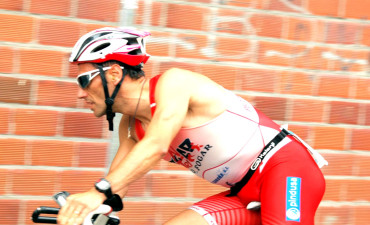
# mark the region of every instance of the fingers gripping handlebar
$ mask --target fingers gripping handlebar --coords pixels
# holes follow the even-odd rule
[[[119,218],[114,216],[110,215],[112,211],[119,211],[123,209],[123,204],[121,199],[118,195],[114,195],[111,199],[104,201],[102,205],[101,205],[95,210],[89,214],[84,220],[83,225],[118,225],[120,222]],[[43,214],[47,214],[58,215],[60,208],[49,207],[43,206],[38,207],[33,213],[31,218],[33,222],[38,223],[44,223],[57,224],[57,217],[39,216]],[[53,198],[61,208],[66,202],[66,199],[70,194],[67,192],[59,192],[53,196]]]

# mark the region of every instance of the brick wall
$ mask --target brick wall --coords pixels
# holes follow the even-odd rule
[[[370,36],[370,0],[139,0],[132,25],[151,31],[152,36],[148,44],[148,51],[152,56],[145,68],[149,77],[172,67],[186,68],[206,75],[245,98],[280,124],[289,123],[290,128],[323,154],[331,165],[323,169],[327,182],[327,190],[316,217],[317,224],[368,224],[370,205],[370,68],[369,64]],[[74,80],[76,69],[67,62],[71,47],[82,34],[99,27],[120,25],[120,0],[1,0],[0,5],[0,224],[31,224],[29,217],[36,206],[45,205],[55,206],[49,196],[63,189],[75,193],[89,189],[95,180],[103,176],[109,163],[109,154],[112,136],[108,131],[105,119],[96,119],[80,100],[76,99],[77,87]],[[126,200],[126,210],[120,213],[124,224],[159,224],[196,201],[224,189],[201,180],[179,167],[162,161],[155,169],[133,185]]]

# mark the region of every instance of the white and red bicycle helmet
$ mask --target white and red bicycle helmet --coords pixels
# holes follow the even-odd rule
[[[74,46],[69,61],[72,63],[82,63],[86,62],[95,63],[102,63],[111,60],[116,60],[131,66],[135,66],[141,63],[146,63],[150,55],[146,53],[145,42],[145,38],[151,34],[145,31],[140,31],[132,28],[118,27],[119,28],[108,27],[94,30],[82,36]]]
[[[101,63],[112,60],[118,61],[130,66],[135,66],[145,64],[150,55],[146,53],[145,44],[145,37],[149,36],[150,32],[141,31],[131,28],[125,28],[121,27],[117,28],[107,27],[92,31],[82,36],[74,46],[69,61],[72,63],[97,63],[105,94],[106,112],[107,119],[109,123],[109,130],[113,131],[113,118],[115,114],[112,109],[114,102],[114,100],[119,90],[128,69],[123,68],[123,75],[119,83],[115,88],[112,95],[110,97],[108,92],[107,82],[105,78],[105,73],[100,64]]]

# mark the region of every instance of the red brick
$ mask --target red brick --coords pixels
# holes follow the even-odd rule
[[[254,106],[269,117],[274,120],[286,120],[286,115],[287,99],[285,98],[276,97],[272,97],[257,96],[254,100]]]
[[[318,15],[326,16],[330,16],[334,17],[338,16],[339,4],[339,0],[331,0],[330,3],[330,5],[327,1],[317,0],[309,0],[308,3],[308,11],[313,14]]]
[[[236,80],[236,72],[239,68],[225,66],[205,65],[200,65],[200,73],[208,77],[214,81],[221,85],[227,89],[234,89],[235,84]],[[224,75],[227,74],[227,76]]]
[[[354,212],[354,214],[352,218],[354,218],[354,224],[359,225],[367,225],[369,223],[370,219],[370,214],[368,212],[370,211],[370,207],[366,205],[362,206],[356,206]]]
[[[20,49],[20,73],[31,74],[51,76],[56,76],[60,77],[62,72],[62,63],[65,59],[65,53],[57,51],[44,50],[24,49]]]
[[[266,14],[254,14],[251,18],[250,20],[252,25],[256,28],[256,35],[266,37],[280,38],[282,34],[282,29],[284,20],[283,17],[274,15]]]
[[[245,23],[245,19],[246,13],[240,10],[234,10],[219,8],[217,15],[216,24],[215,24],[217,32],[222,33],[228,33],[241,35],[242,34],[248,33],[247,27],[246,27]],[[234,18],[234,20],[233,20],[229,18]],[[228,19],[223,19],[225,17]]]
[[[223,187],[222,186],[210,183],[207,181],[196,176],[194,176],[193,181],[193,197],[196,198],[205,198],[216,194],[227,190],[227,188]]]
[[[365,124],[366,126],[370,126],[370,104],[368,103],[369,104],[365,104]]]
[[[297,46],[295,49],[296,54],[293,60],[294,64],[295,67],[308,69],[319,70],[328,70],[329,64],[329,59],[328,59],[322,56],[329,53],[332,50],[326,47],[315,46],[317,47],[305,46]]]
[[[212,55],[208,55],[202,52],[202,49],[205,49],[208,45],[209,40],[208,40],[207,36],[203,35],[192,34],[188,34],[184,33],[186,34],[179,34],[174,38],[176,38],[175,49],[175,53],[176,57],[183,57],[187,58],[204,59],[211,58],[214,56]]]
[[[363,45],[370,46],[370,25],[364,25],[363,31],[362,35],[361,42]]]
[[[9,122],[10,116],[10,109],[6,108],[0,108],[0,134],[5,134],[9,132],[9,126],[10,120]]]
[[[185,201],[180,202],[175,200],[170,202],[168,201],[163,202],[153,201],[142,201],[138,202],[134,201],[125,201],[125,209],[118,213],[119,218],[124,218],[123,221],[125,225],[150,225],[163,224],[170,218],[185,210],[193,204],[193,202]]]
[[[207,19],[210,15],[210,9],[203,7],[188,5],[172,4],[168,4],[167,21],[167,27],[171,28],[184,29],[197,30],[202,31],[200,30],[206,31],[208,26]]]
[[[356,155],[355,162],[350,166],[352,166],[352,170],[354,175],[357,176],[368,176],[370,175],[370,171],[369,156],[359,155],[357,157]]]
[[[136,10],[134,20],[134,24],[137,25],[142,25],[144,21],[145,17],[144,12],[145,14],[145,9],[146,1],[142,0],[137,1],[138,3],[138,8]]]
[[[362,77],[357,77],[356,80],[356,90],[355,97],[358,99],[366,99],[364,100],[370,99],[370,78]]]
[[[0,147],[1,151],[0,152],[0,165],[24,165],[25,161],[25,157],[27,144],[25,140],[21,139],[17,139],[7,138],[5,139],[0,139]]]
[[[261,41],[259,42],[258,63],[263,64],[282,66],[289,66],[292,64],[294,57],[294,45],[283,43],[273,42]]]
[[[15,50],[12,48],[4,46],[0,46],[0,72],[5,73],[12,73],[14,69],[14,66],[13,61],[15,60],[14,58]]]
[[[27,216],[24,218],[24,221],[20,221],[20,224],[33,225],[37,224],[41,225],[43,223],[33,223],[29,216],[32,215],[33,211],[37,209],[37,208],[41,206],[45,206],[59,208],[61,207],[54,201],[50,199],[51,200],[39,200],[31,199],[23,200],[23,204],[25,208],[21,209],[25,211],[22,212]],[[56,215],[48,215],[44,214],[45,216],[52,217],[56,217]]]
[[[245,62],[249,62],[251,58],[251,51],[252,47],[250,41],[244,38],[237,38],[221,37],[217,37],[215,43],[214,42],[215,46],[214,49],[216,51],[215,58],[216,60],[223,61],[232,61]],[[209,51],[212,52],[212,50],[208,49],[202,51],[207,52]],[[234,47],[234,45],[236,46],[238,47]]]
[[[2,77],[0,77],[0,101],[2,102],[13,103],[28,104],[30,99],[31,82],[30,80],[14,78]]]
[[[71,7],[71,1],[69,0],[50,0],[46,1],[40,0],[32,0],[30,4],[30,12],[32,13],[41,14],[45,14],[63,16],[68,16],[70,15]]]
[[[317,32],[315,29],[318,25],[317,26],[317,21],[314,21],[310,19],[303,19],[299,18],[289,17],[288,21],[289,23],[289,30],[287,33],[287,39],[291,40],[306,41],[310,41],[314,40],[314,33]]]
[[[66,137],[77,137],[98,138],[102,138],[103,119],[105,123],[105,118],[102,118],[97,119],[92,113],[72,112],[65,112],[64,123],[63,135]]]
[[[349,22],[335,22],[327,21],[326,24],[326,37],[325,39],[326,43],[337,44],[356,44],[358,41],[359,34],[361,30],[361,29],[360,25],[355,23]]]
[[[370,167],[369,163],[370,157],[362,154],[347,153],[343,154],[330,153],[326,153],[321,155],[329,162],[329,166],[326,166],[322,168],[324,175],[332,175],[339,176],[337,175],[346,176],[369,176],[370,172]]]
[[[255,3],[253,3],[257,0],[239,0],[235,1],[225,1],[219,4],[226,4],[231,6],[242,7],[251,7],[255,6]]]
[[[323,122],[325,113],[325,107],[327,103],[324,101],[319,100],[303,99],[294,99],[293,102],[291,117],[291,120],[295,121],[308,122]]]
[[[161,74],[163,73],[167,70],[171,68],[178,68],[193,71],[195,72],[197,69],[197,65],[190,63],[177,62],[169,61],[162,61],[164,62],[160,62],[159,67],[159,73],[157,74]]]
[[[23,109],[17,109],[15,113],[15,134],[20,135],[29,135],[48,136],[52,136],[56,135],[57,124],[58,118],[58,112],[54,111],[45,110]]]
[[[349,176],[353,175],[355,158],[355,154],[344,154],[326,153],[322,153],[322,156],[328,161],[329,165],[322,168],[321,169],[324,174],[324,175],[329,176],[327,175],[344,176]]]
[[[83,28],[81,29],[85,31],[80,35],[83,35],[87,33],[88,32],[98,29],[107,27],[107,25],[101,24],[88,23],[86,24],[82,24]],[[79,40],[75,40],[76,43]]]
[[[370,194],[369,196],[368,191],[370,187],[370,181],[368,180],[353,179],[349,180],[336,179],[330,180],[332,179],[326,179],[326,191],[323,200],[344,201],[368,201],[370,198]]]
[[[77,101],[77,96],[78,86],[76,83],[57,81],[43,80],[38,81],[37,100],[37,105],[43,105],[63,107],[69,107],[73,108],[76,107]]]
[[[320,206],[317,211],[315,218],[315,224],[353,224],[353,214],[356,206],[348,205],[344,205],[346,206]]]
[[[31,164],[35,166],[50,166],[69,167],[73,166],[74,147],[74,143],[67,141],[45,140],[32,140],[32,147]]]
[[[370,18],[369,10],[370,6],[370,1],[366,0],[353,0],[349,1],[346,1],[345,8],[345,17],[361,19],[363,19],[365,20]]]
[[[280,0],[270,0],[265,3],[263,9],[274,10],[288,12],[302,12],[304,4],[304,0],[289,0],[289,4],[293,6],[294,7],[291,7],[287,4]],[[302,10],[297,10],[300,9]],[[260,1],[262,0],[258,0]]]
[[[236,71],[236,81],[237,83],[235,89],[240,90],[250,91],[267,92],[271,93],[275,91],[278,83],[279,78],[275,71],[271,70],[261,69],[248,68],[246,69],[240,69]],[[268,85],[265,81],[269,81]]]
[[[150,78],[154,76],[159,74],[157,70],[159,63],[158,61],[158,64],[155,60],[151,59],[152,60],[147,61],[144,67],[145,76],[148,78]]]
[[[163,19],[163,15],[164,15],[166,11],[164,10],[166,9],[168,4],[167,3],[157,2],[152,2],[152,12],[150,21],[151,25],[156,26],[164,26],[163,22],[165,22]],[[144,16],[143,17],[144,19]]]
[[[146,49],[148,53],[154,56],[170,56],[170,51],[169,51],[171,44],[171,40],[172,38],[170,34],[165,32],[161,32],[151,31],[151,37],[149,37],[149,41],[148,41]],[[177,45],[177,40],[176,43]]]
[[[112,22],[116,22],[119,20],[120,6],[120,0],[79,0],[78,5],[78,10],[77,15],[79,18],[96,20],[103,21]]]
[[[134,197],[143,196],[147,196],[150,190],[150,186],[151,179],[149,179],[153,176],[147,174],[143,177],[137,180],[130,184],[128,191],[126,195],[128,197]]]
[[[0,8],[2,9],[18,11],[22,11],[23,5],[23,0],[2,0],[0,3]]]
[[[19,216],[18,216],[21,211],[20,205],[21,201],[17,199],[0,199],[0,224],[5,225],[11,225],[18,224]]]
[[[50,45],[68,47],[73,47],[76,41],[80,36],[81,24],[71,21],[66,21],[46,19],[40,19],[39,24],[38,35],[39,43],[45,45]]]
[[[7,191],[7,185],[9,177],[9,171],[6,169],[0,169],[0,195],[5,195]]]
[[[335,54],[331,61],[335,64],[334,65],[333,70],[342,71],[350,71],[357,72],[366,71],[369,57],[369,51],[365,50],[348,50],[342,49],[340,50],[336,50],[334,54]]]
[[[104,176],[104,172],[96,171],[84,171],[66,170],[61,173],[61,181],[60,186],[61,190],[66,191],[67,191],[72,194],[83,192],[87,191],[94,187],[94,183],[99,179]]]
[[[305,125],[303,125],[289,124],[289,130],[293,132],[310,145],[312,145],[313,142],[310,138],[311,131],[313,130],[312,127]]]
[[[165,222],[178,214],[186,209],[192,205],[192,202],[159,202],[158,205],[156,214],[160,213],[161,215],[161,224],[165,223]]]
[[[150,174],[150,178],[151,182],[150,186],[151,188],[151,196],[164,197],[187,197],[188,194],[191,190],[191,183],[190,183],[192,175],[188,175],[166,174],[158,174],[152,173],[154,174]]]
[[[107,158],[109,145],[108,143],[90,142],[81,142],[79,144],[78,159],[79,159],[78,164],[79,167],[96,167],[105,168],[107,163]]]
[[[78,75],[78,66],[77,64],[67,63],[68,65],[68,77],[72,78],[76,78]],[[76,82],[75,84],[77,84]]]
[[[57,185],[58,178],[58,174],[56,171],[44,170],[14,170],[12,176],[12,193],[22,195],[35,195],[50,196],[54,194],[56,190],[55,189]]]
[[[308,95],[312,95],[316,77],[312,74],[302,73],[304,72],[294,72],[282,71],[280,77],[281,75],[280,88],[280,92],[284,94],[291,94]]]
[[[350,84],[351,80],[350,77],[341,75],[323,75],[319,77],[319,85],[317,95],[320,96],[328,96],[337,97],[348,98],[350,93]]]
[[[119,212],[118,215],[121,218],[123,218],[124,225],[154,225],[158,224],[157,220],[160,220],[160,214],[157,213],[158,203],[159,202],[153,202],[145,201],[135,202],[126,201],[125,204],[125,209]]]
[[[330,114],[329,123],[333,124],[335,123],[354,124],[358,124],[359,113],[360,103],[346,102],[332,101],[331,104]]]
[[[34,22],[34,20],[32,17],[16,15],[4,14],[0,14],[0,41],[6,41],[15,42],[28,43],[32,41],[33,34],[33,30],[32,30]]]
[[[352,134],[351,149],[354,150],[370,150],[369,145],[370,147],[370,129],[354,129],[352,130]]]
[[[341,127],[326,127],[322,126],[324,127],[314,127],[313,132],[314,130],[314,143],[313,148],[320,149],[342,150],[346,149],[345,148],[346,134],[346,129]]]
[[[212,0],[188,0],[189,2],[193,2],[206,3],[212,3]],[[249,0],[243,0],[246,1],[251,1]]]

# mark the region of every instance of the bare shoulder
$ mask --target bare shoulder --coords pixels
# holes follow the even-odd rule
[[[186,96],[188,111],[185,122],[184,121],[185,126],[191,126],[196,125],[214,118],[225,110],[227,103],[225,96],[226,89],[209,78],[201,74],[186,70],[174,68],[165,72],[158,81],[159,93],[167,93],[164,95]]]

